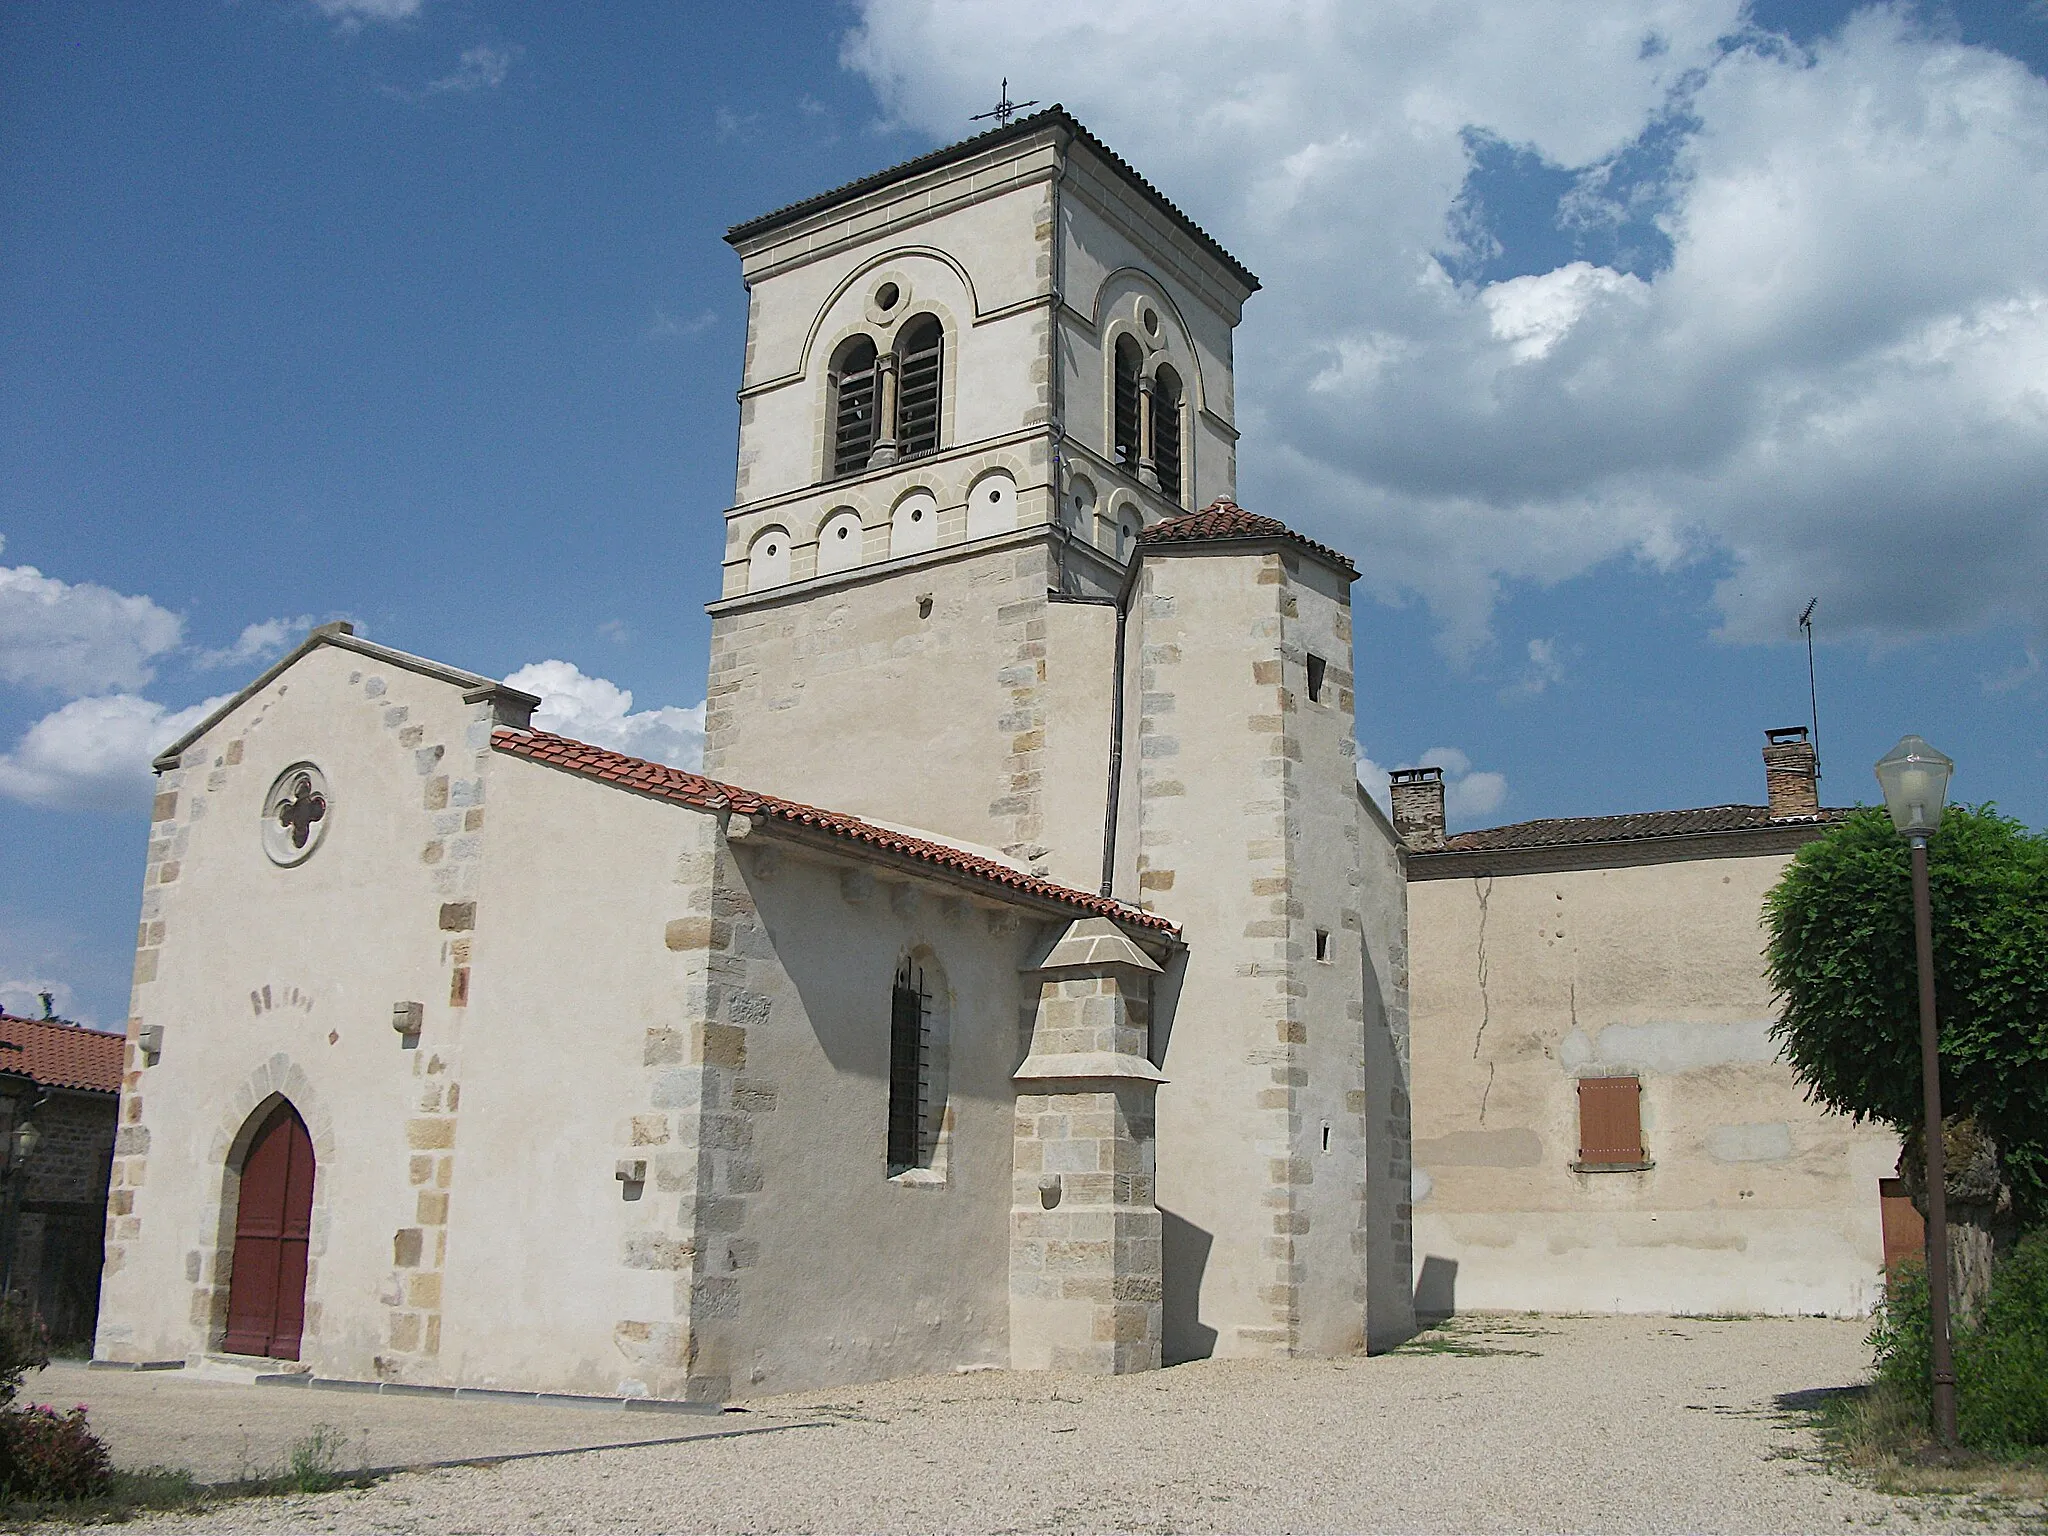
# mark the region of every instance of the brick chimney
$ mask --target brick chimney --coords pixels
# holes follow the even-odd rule
[[[1416,851],[1438,851],[1445,847],[1446,823],[1443,772],[1439,766],[1394,770],[1390,772],[1390,799],[1394,828],[1408,849]]]
[[[1817,816],[1820,811],[1816,749],[1809,740],[1806,726],[1768,730],[1763,755],[1765,766],[1770,817],[1774,819]]]

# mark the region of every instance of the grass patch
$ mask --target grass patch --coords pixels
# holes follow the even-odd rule
[[[1423,1329],[1410,1339],[1385,1352],[1394,1355],[1443,1355],[1469,1358],[1490,1357],[1537,1357],[1541,1351],[1509,1346],[1495,1341],[1504,1338],[1528,1338],[1548,1336],[1553,1332],[1524,1321],[1466,1315],[1453,1317]]]
[[[197,1512],[237,1499],[318,1494],[345,1488],[368,1488],[380,1480],[383,1473],[342,1469],[348,1439],[338,1427],[320,1423],[290,1447],[282,1463],[271,1470],[217,1483],[203,1483],[186,1470],[161,1467],[114,1472],[112,1485],[103,1493],[86,1498],[60,1501],[18,1501],[0,1504],[0,1529],[17,1529],[41,1523],[86,1524],[114,1523],[152,1512]]]
[[[1794,1394],[1779,1400],[1781,1408],[1811,1425],[1821,1441],[1822,1461],[1888,1494],[1960,1495],[2002,1501],[2048,1501],[2048,1451],[2033,1448],[1993,1451],[1941,1447],[1929,1430],[1924,1403],[1913,1392],[1881,1379],[1869,1385],[1817,1393]]]

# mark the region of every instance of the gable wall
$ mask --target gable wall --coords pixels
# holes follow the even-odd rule
[[[1766,1035],[1776,1011],[1762,968],[1761,902],[1787,861],[1779,854],[1573,871],[1417,881],[1409,885],[1414,1029],[1415,1243],[1419,1309],[1461,1308],[1861,1314],[1874,1299],[1881,1259],[1877,1182],[1896,1161],[1896,1138],[1810,1106]],[[1577,1076],[1641,1074],[1647,1173],[1577,1173]]]
[[[216,1347],[224,1316],[235,1203],[226,1164],[253,1111],[281,1091],[308,1122],[318,1158],[305,1356],[328,1375],[373,1376],[391,1345],[392,1232],[414,1220],[409,1138],[430,1060],[450,1061],[461,1031],[452,933],[440,926],[443,904],[473,899],[484,837],[481,779],[488,710],[463,704],[460,688],[333,647],[316,647],[186,750],[181,768],[161,776],[146,875],[121,1129],[116,1140],[98,1352],[109,1359],[175,1359]],[[302,866],[282,870],[266,859],[258,836],[264,799],[278,773],[304,758],[326,773],[331,815],[321,847]],[[408,1051],[390,1025],[394,1001],[422,1001],[426,1027],[419,1051]],[[146,1066],[131,1042],[142,1024],[164,1029],[162,1057]]]

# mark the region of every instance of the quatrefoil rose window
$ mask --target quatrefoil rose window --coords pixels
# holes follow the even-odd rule
[[[262,841],[265,853],[274,864],[288,868],[304,862],[318,848],[331,822],[331,805],[324,774],[310,762],[299,762],[281,772],[265,799],[262,826]]]

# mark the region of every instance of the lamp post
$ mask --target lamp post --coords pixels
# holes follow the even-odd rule
[[[1916,735],[1907,735],[1874,768],[1895,827],[1910,843],[1922,1061],[1928,1203],[1926,1254],[1930,1297],[1932,1402],[1935,1434],[1943,1445],[1954,1445],[1957,1433],[1956,1385],[1951,1354],[1945,1175],[1927,849],[1928,838],[1939,826],[1953,761]]]

